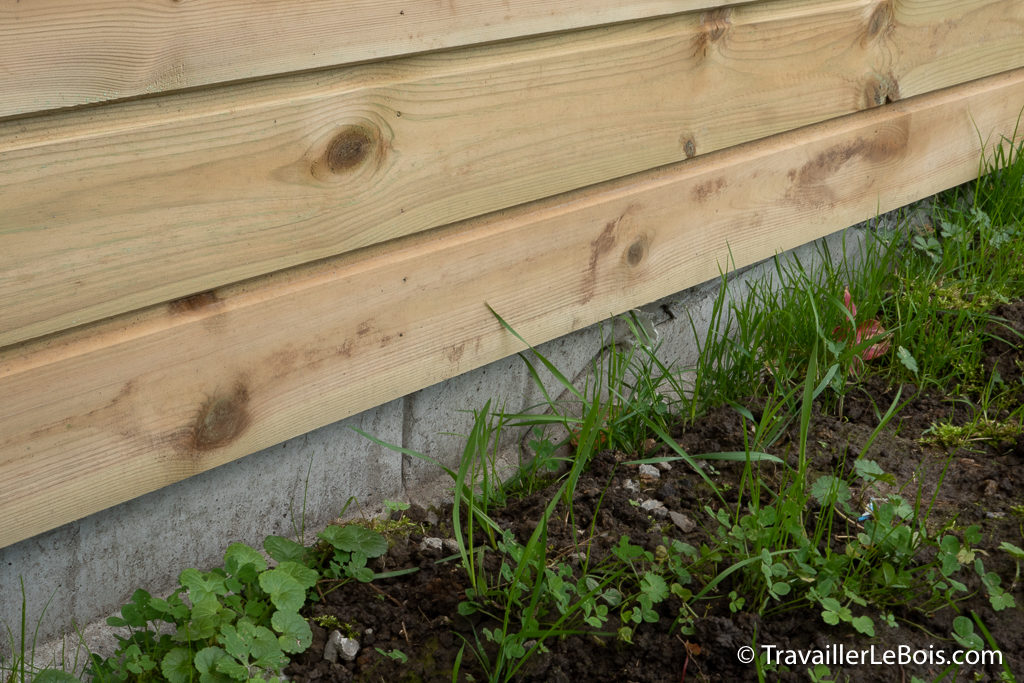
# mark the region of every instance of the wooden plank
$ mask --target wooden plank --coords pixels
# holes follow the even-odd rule
[[[467,218],[679,160],[945,85],[1024,65],[1024,3],[1008,0],[962,0],[929,4],[905,21],[896,21],[873,0],[781,0],[702,15],[688,15],[356,67],[0,124],[0,345],[6,345]]]
[[[163,486],[517,351],[518,345],[487,312],[487,301],[530,340],[538,343],[716,276],[730,253],[740,267],[974,177],[981,152],[979,138],[1013,133],[1024,98],[1024,70],[1018,70],[608,183],[213,292],[0,352],[0,547]]]
[[[463,0],[456,2],[410,2],[403,0],[209,0],[194,2],[159,0],[48,0],[44,2],[8,2],[0,5],[0,117],[239,80],[567,30],[747,2],[752,0],[541,0]]]

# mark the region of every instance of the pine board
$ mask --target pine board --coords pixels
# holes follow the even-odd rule
[[[50,0],[0,3],[0,93],[0,117],[101,102],[223,82],[236,81],[449,48],[747,2],[752,0],[467,0],[440,2],[395,0]]]
[[[0,124],[0,346],[18,342],[651,168],[1015,67],[1024,66],[1024,4],[1015,0],[937,0],[889,4],[856,0],[782,0],[689,14],[188,93]]]
[[[121,317],[54,337],[0,351],[0,547],[232,460],[517,351],[520,345],[491,317],[484,303],[494,307],[531,342],[539,343],[716,276],[730,254],[739,267],[969,179],[976,173],[982,140],[1014,132],[1024,97],[1024,70],[1018,70],[773,137],[397,241]]]

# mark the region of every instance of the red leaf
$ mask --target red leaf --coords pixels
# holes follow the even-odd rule
[[[844,290],[844,304],[850,313],[855,319],[857,312],[856,305],[852,302],[852,298],[848,286]]]
[[[871,339],[886,334],[884,327],[876,320],[873,319],[860,324],[857,330],[856,339],[856,343],[860,343],[863,339]],[[872,345],[863,351],[861,356],[865,361],[874,359],[886,353],[890,347],[890,341],[887,337]]]
[[[850,368],[850,374],[857,374],[863,362],[879,357],[888,351],[890,347],[890,342],[889,338],[884,338],[855,356]],[[854,345],[859,345],[863,340],[875,338],[886,334],[886,329],[876,320],[872,319],[856,325]],[[843,303],[850,315],[855,318],[857,310],[847,285],[844,289]],[[842,325],[835,328],[832,333],[834,338],[838,340],[846,340],[847,332]]]

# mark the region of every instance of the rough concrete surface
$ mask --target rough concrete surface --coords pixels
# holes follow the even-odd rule
[[[512,356],[144,496],[0,550],[0,625],[10,628],[13,638],[0,637],[0,655],[19,645],[22,608],[20,579],[24,579],[25,617],[30,638],[36,628],[36,666],[55,656],[73,659],[76,624],[93,650],[109,653],[115,644],[103,620],[118,610],[138,587],[159,595],[169,593],[181,571],[190,567],[207,568],[220,564],[226,547],[237,540],[259,548],[267,534],[294,535],[305,508],[306,540],[339,515],[351,498],[348,515],[377,512],[384,500],[437,501],[448,494],[450,483],[438,468],[370,442],[349,428],[355,426],[385,441],[423,452],[455,466],[463,447],[458,435],[469,432],[473,412],[490,399],[512,413],[537,404],[543,399],[521,360]],[[700,334],[705,334],[719,281],[712,281],[642,307],[638,318],[658,332],[662,360],[684,368],[697,358],[690,317]],[[568,377],[585,382],[591,363],[610,338],[622,336],[624,327],[598,324],[538,347]],[[746,281],[770,273],[771,260],[746,269],[731,281],[732,294],[741,297]],[[519,459],[523,428],[502,434],[508,467]],[[847,232],[847,250],[853,253],[862,241],[860,230]],[[808,245],[794,251],[805,263],[814,259],[815,247]],[[826,239],[833,253],[840,253],[840,233]]]

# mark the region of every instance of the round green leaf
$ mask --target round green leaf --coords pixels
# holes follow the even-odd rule
[[[358,580],[359,582],[366,583],[372,582],[374,578],[374,574],[372,570],[366,567],[362,567],[352,571],[352,576]]]
[[[288,612],[298,612],[305,601],[305,588],[288,572],[279,568],[260,573],[259,578],[260,587],[269,595],[271,601],[277,609]]]
[[[312,644],[312,632],[308,622],[295,612],[285,612],[278,610],[271,616],[271,626],[280,634],[278,642],[282,651],[294,654],[304,652]]]
[[[331,525],[318,535],[337,549],[347,552],[360,552],[371,558],[383,555],[387,550],[387,541],[382,535],[364,527],[355,524],[342,527]]]
[[[292,561],[293,562],[302,562],[307,553],[307,549],[302,545],[289,539],[279,536],[268,536],[264,542],[264,548],[271,557],[278,562]]]
[[[211,674],[215,672],[216,663],[223,658],[228,658],[228,656],[221,647],[212,646],[201,649],[195,656],[194,661],[196,669],[202,674]]]
[[[161,660],[161,671],[170,683],[185,683],[193,677],[194,670],[192,664],[189,651],[185,648],[181,647],[172,648]]]
[[[245,565],[252,565],[256,572],[263,572],[267,567],[267,563],[261,554],[253,548],[240,542],[236,542],[231,544],[225,552],[224,561],[224,566],[228,573],[237,576]]]
[[[290,576],[298,582],[300,586],[307,589],[313,587],[320,576],[316,571],[302,564],[295,562],[281,562],[275,569]]]
[[[217,671],[224,674],[235,680],[242,681],[247,681],[249,677],[248,669],[236,660],[230,657],[226,657],[217,661],[216,666]]]
[[[873,637],[875,633],[873,622],[871,618],[867,616],[860,616],[852,619],[851,623],[856,630],[868,636]]]

